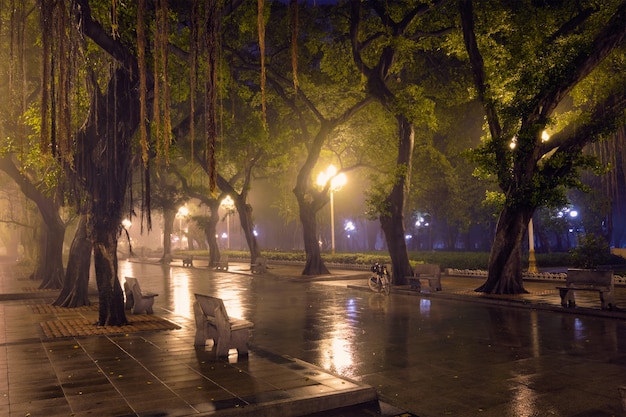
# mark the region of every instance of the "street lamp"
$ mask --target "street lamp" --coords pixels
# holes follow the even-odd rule
[[[185,206],[181,206],[178,211],[176,215],[176,216],[179,220],[179,247],[182,251],[183,246],[182,239],[183,241],[182,228],[182,219],[186,217],[189,213],[189,209]]]
[[[231,195],[228,195],[222,200],[221,205],[225,210],[227,210],[226,218],[227,222],[227,249],[230,250],[230,226],[229,221],[230,215],[235,206],[234,202],[230,196]]]
[[[347,178],[344,173],[337,174],[337,169],[331,164],[325,171],[320,173],[317,178],[317,184],[320,186],[325,187],[330,179],[330,185],[329,189],[330,193],[331,226],[331,253],[335,255],[335,243],[334,220],[334,192],[340,190],[342,186],[347,183]]]

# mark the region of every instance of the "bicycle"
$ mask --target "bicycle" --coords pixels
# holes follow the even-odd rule
[[[375,292],[381,292],[386,295],[390,295],[390,279],[388,271],[386,266],[375,263],[371,268],[373,275],[368,278],[368,285],[371,290]]]

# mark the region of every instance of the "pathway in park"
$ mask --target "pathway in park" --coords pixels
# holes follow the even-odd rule
[[[562,309],[554,282],[527,282],[528,295],[484,297],[472,291],[483,279],[444,276],[443,291],[424,295],[395,289],[389,297],[370,292],[365,285],[365,272],[331,269],[332,275],[313,279],[300,276],[300,266],[270,265],[269,274],[251,275],[247,264],[233,263],[228,272],[214,271],[197,261],[194,268],[183,268],[178,261],[166,266],[147,263],[120,261],[120,275],[138,278],[144,291],[157,292],[154,317],[127,315],[137,329],[126,330],[112,329],[100,335],[86,335],[82,326],[98,313],[92,308],[59,311],[48,306],[57,293],[35,290],[37,284],[9,265],[0,265],[0,367],[0,416],[138,416],[267,415],[335,417],[414,415],[422,417],[459,416],[529,416],[596,417],[624,415],[618,387],[626,384],[626,312],[626,287],[617,287],[619,311],[603,312],[595,293],[578,298],[578,309]],[[208,350],[193,348],[194,328],[192,306],[194,292],[222,297],[230,315],[254,321],[250,357],[215,360]],[[59,323],[72,323],[57,332],[81,331],[77,337],[53,333]],[[151,325],[163,330],[144,330]]]

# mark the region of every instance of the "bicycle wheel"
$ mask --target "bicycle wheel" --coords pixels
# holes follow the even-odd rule
[[[382,275],[384,276],[381,276],[381,293],[382,291],[385,295],[389,295],[390,293],[390,283],[389,279],[386,275]]]
[[[368,280],[368,285],[371,290],[375,292],[380,292],[382,288],[381,284],[377,276],[373,275]]]

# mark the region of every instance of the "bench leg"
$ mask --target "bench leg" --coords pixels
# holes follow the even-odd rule
[[[144,310],[148,314],[153,314],[153,309],[154,297],[142,297],[141,299],[135,300],[134,305],[132,311],[133,314],[141,314]]]
[[[573,290],[565,289],[559,289],[559,292],[561,300],[561,305],[564,307],[573,308],[576,306],[574,292]]]
[[[604,310],[613,310],[615,303],[614,297],[612,293],[611,293],[600,291],[601,308]]]
[[[231,335],[232,347],[237,349],[239,355],[248,355],[248,343],[249,333],[248,329],[241,329],[232,332]]]

